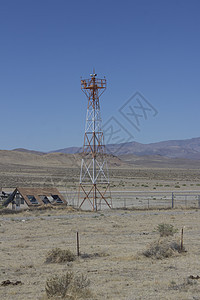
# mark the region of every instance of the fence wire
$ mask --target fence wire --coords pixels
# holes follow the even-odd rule
[[[112,203],[112,207],[115,208],[140,209],[157,209],[180,208],[200,208],[200,191],[197,190],[193,191],[144,191],[111,191]],[[77,208],[80,201],[78,203],[78,190],[73,190],[69,191],[60,191],[68,202],[67,204]],[[86,210],[91,209],[91,205],[87,199],[83,205],[82,209]],[[101,209],[107,209],[108,207],[105,201],[101,201]],[[80,200],[83,200],[85,195],[82,192],[80,195]]]

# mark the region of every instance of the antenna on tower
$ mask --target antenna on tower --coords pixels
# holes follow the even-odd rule
[[[106,79],[99,79],[96,74],[94,68],[92,72],[94,73],[90,74],[91,79],[81,79],[81,88],[83,92],[84,92],[88,99],[85,132],[84,137],[84,141],[81,166],[79,190],[78,201],[78,207],[81,208],[87,200],[90,204],[93,210],[99,210],[103,204],[107,205],[110,208],[112,208],[112,202],[110,190],[109,176],[106,155],[102,125],[100,110],[99,98],[102,95],[106,88]]]

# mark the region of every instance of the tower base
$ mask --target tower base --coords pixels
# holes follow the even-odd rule
[[[91,207],[93,211],[97,211],[102,209],[102,207],[106,206],[110,208],[112,208],[112,201],[110,189],[110,184],[105,184],[99,185],[98,183],[98,187],[96,184],[88,184],[88,185],[80,183],[79,187],[78,200],[78,208],[87,207],[85,208],[91,209]]]

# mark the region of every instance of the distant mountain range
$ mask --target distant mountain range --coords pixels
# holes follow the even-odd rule
[[[171,158],[182,158],[200,160],[200,137],[196,138],[181,140],[172,140],[153,143],[145,144],[140,143],[136,142],[131,142],[120,144],[111,144],[106,146],[107,152],[116,156],[132,155],[141,156],[161,156]],[[73,154],[82,152],[82,147],[69,147],[67,148],[51,151],[48,153],[60,153]],[[13,149],[16,151],[36,153],[40,155],[45,154],[44,152],[39,152],[31,150],[21,149]]]
[[[122,155],[128,155],[133,154],[139,156],[145,156],[158,155],[171,158],[179,158],[196,159],[200,159],[200,137],[196,138],[181,140],[172,140],[153,143],[145,144],[140,143],[136,142],[131,142],[120,144],[111,144],[106,146],[107,152],[113,154],[117,156]],[[79,153],[82,151],[82,147],[71,147],[67,148],[61,149],[54,151],[50,151],[53,152],[67,153],[70,154]]]

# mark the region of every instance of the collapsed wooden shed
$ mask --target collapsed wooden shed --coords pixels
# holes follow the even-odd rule
[[[61,193],[55,188],[16,188],[10,195],[7,200],[3,203],[3,206],[5,206],[10,209],[15,210],[24,209],[30,207],[35,207],[51,205],[55,206],[56,205],[67,205],[67,202]]]

